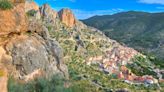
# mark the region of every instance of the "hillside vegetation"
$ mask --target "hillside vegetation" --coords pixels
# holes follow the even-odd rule
[[[124,12],[112,15],[96,16],[90,18],[82,21],[87,25],[95,27],[103,31],[107,36],[120,42],[136,49],[139,51],[149,55],[157,57],[156,59],[160,64],[162,68],[163,64],[162,63],[164,59],[163,55],[164,55],[164,13],[150,13],[142,12],[130,11],[128,12]]]

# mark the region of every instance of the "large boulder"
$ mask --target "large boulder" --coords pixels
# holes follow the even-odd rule
[[[62,50],[59,45],[56,41],[50,39],[46,39],[46,40],[40,36],[36,34],[32,36],[22,35],[18,36],[14,38],[6,45],[6,49],[8,53],[12,56],[12,63],[16,68],[17,73],[16,75],[15,73],[16,77],[23,78],[29,74],[33,73],[36,70],[42,70],[44,76],[45,75],[47,77],[57,74],[61,75],[62,77],[66,77],[68,78],[67,72],[67,68],[63,63],[62,57],[63,58]]]

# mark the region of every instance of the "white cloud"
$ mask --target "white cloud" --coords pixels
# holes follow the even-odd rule
[[[160,4],[164,5],[164,0],[139,0],[140,3],[153,4]]]
[[[114,9],[104,10],[100,10],[88,11],[76,9],[72,9],[72,10],[77,18],[79,19],[83,19],[91,17],[95,15],[107,15],[112,14],[123,11],[125,10],[118,8]]]

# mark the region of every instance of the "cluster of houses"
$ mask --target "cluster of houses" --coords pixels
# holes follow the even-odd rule
[[[120,71],[117,75],[119,79],[124,79],[125,81],[126,82],[132,84],[140,84],[144,83],[146,85],[157,83],[158,83],[158,80],[154,78],[153,77],[148,75],[142,76],[137,76],[130,71],[126,66],[121,66],[120,69]]]
[[[125,82],[132,84],[151,84],[158,83],[158,80],[154,78],[151,76],[146,75],[144,76],[137,76],[134,74],[126,67],[127,63],[131,63],[130,59],[131,60],[135,55],[138,55],[138,52],[133,49],[126,47],[118,46],[120,47],[116,47],[110,50],[106,51],[106,55],[104,56],[91,57],[88,61],[87,63],[88,65],[95,64],[99,64],[100,68],[100,70],[105,72],[105,73],[110,75],[111,74],[116,74],[117,76],[117,78],[125,80]]]

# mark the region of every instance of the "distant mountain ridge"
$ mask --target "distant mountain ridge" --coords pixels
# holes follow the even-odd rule
[[[130,12],[126,12],[118,13],[113,15],[95,16],[85,20],[81,20],[87,25],[95,27],[101,30],[109,37],[127,45],[136,49],[140,51],[143,51],[147,53],[151,53],[161,59],[164,59],[163,54],[164,56],[164,48],[163,50],[164,44],[164,14],[163,12],[159,13],[149,13],[145,12],[129,11]]]

